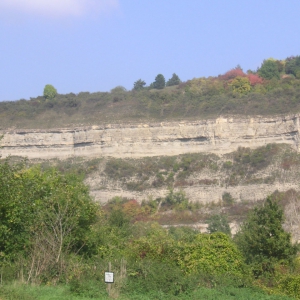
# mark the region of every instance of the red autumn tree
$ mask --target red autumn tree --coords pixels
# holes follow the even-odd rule
[[[243,70],[239,68],[235,68],[235,69],[230,70],[225,73],[225,74],[220,76],[219,78],[225,80],[230,80],[236,78],[237,76],[241,77],[245,77],[246,75],[243,71]]]
[[[255,74],[248,74],[247,76],[252,87],[253,86],[254,86],[258,84],[262,84],[263,82],[263,78],[262,78],[259,76]]]

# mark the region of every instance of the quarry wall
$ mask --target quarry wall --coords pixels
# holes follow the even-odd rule
[[[140,124],[126,124],[122,125],[114,124],[98,125],[87,127],[41,130],[1,130],[3,137],[0,143],[0,156],[5,157],[10,155],[41,159],[58,158],[62,159],[75,156],[84,157],[90,157],[109,156],[122,158],[129,157],[138,157],[168,155],[177,155],[187,153],[206,152],[222,154],[234,151],[240,146],[254,148],[271,143],[287,143],[299,151],[299,114],[290,116],[280,116],[269,118],[263,117],[225,118],[221,117],[213,120],[202,120],[190,122],[171,122]]]

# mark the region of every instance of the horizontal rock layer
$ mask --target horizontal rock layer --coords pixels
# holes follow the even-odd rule
[[[253,148],[270,143],[288,143],[298,150],[299,146],[299,115],[271,118],[220,118],[213,120],[206,120],[190,122],[171,122],[151,124],[136,124],[95,126],[70,129],[36,130],[10,130],[2,131],[3,136],[0,152],[3,158],[9,155],[41,159],[54,158],[62,159],[74,156],[89,157],[109,156],[118,157],[135,157],[173,155],[196,152],[227,153],[235,150],[240,146]]]

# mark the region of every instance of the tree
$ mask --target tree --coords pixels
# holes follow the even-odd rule
[[[252,265],[253,269],[254,275],[258,277],[266,272],[274,272],[276,263],[290,264],[293,260],[297,251],[297,247],[293,245],[292,246],[290,234],[284,231],[282,225],[284,217],[283,211],[275,201],[268,197],[262,207],[257,207],[252,210],[236,235],[235,240],[239,248],[243,253],[248,264]]]
[[[10,162],[7,158],[4,162],[0,163],[0,254],[0,260],[6,259],[11,261],[15,259],[19,253],[23,251],[24,247],[28,246],[28,242],[30,238],[29,226],[32,222],[32,204],[28,201],[28,197],[32,196],[32,191],[25,191],[23,186],[26,186],[26,180],[21,172],[22,168],[22,165],[10,165]]]
[[[293,57],[287,58],[285,68],[286,73],[289,74],[293,74],[295,77],[300,79],[300,56],[295,56],[297,57]]]
[[[295,242],[300,240],[300,205],[299,196],[294,190],[290,191],[290,198],[288,203],[285,207],[284,211],[286,216],[284,224],[284,229],[288,231],[287,232],[291,233],[292,238]]]
[[[167,81],[166,86],[172,86],[177,85],[181,83],[181,81],[177,74],[173,73],[172,77]]]
[[[208,221],[208,227],[207,229],[210,234],[214,233],[215,232],[222,232],[228,235],[229,236],[231,236],[231,230],[228,221],[227,216],[222,214],[217,214],[211,216]]]
[[[125,93],[126,92],[126,88],[120,85],[118,86],[114,87],[116,88],[111,89],[111,93]]]
[[[38,273],[44,276],[46,272],[50,276],[55,268],[56,277],[62,276],[65,269],[65,256],[72,253],[86,252],[88,241],[87,235],[91,226],[96,221],[96,206],[89,196],[88,189],[76,175],[70,174],[62,175],[54,169],[43,172],[38,168],[31,171],[40,181],[41,186],[46,192],[42,199],[36,201],[34,210],[35,222],[31,228],[32,234],[31,242],[32,244],[30,255],[31,265],[28,281],[32,279],[30,275],[35,274],[36,278]]]
[[[185,192],[182,190],[177,191],[179,192],[174,192],[174,190],[172,189],[170,189],[168,194],[162,202],[162,206],[166,205],[167,206],[172,206],[177,210],[184,210],[188,208],[189,204],[188,197],[187,199]]]
[[[126,90],[127,92],[126,88],[120,85],[118,86],[114,87],[116,88],[111,89],[111,93],[113,97],[113,102],[119,102],[125,100],[126,96]]]
[[[54,169],[43,171],[38,167],[27,169],[24,164],[14,166],[8,159],[0,165],[0,260],[13,261],[17,258],[23,257],[27,259],[28,273],[28,281],[36,280],[47,275],[59,277],[63,272],[65,265],[65,256],[71,253],[88,253],[88,236],[92,225],[96,219],[96,206],[92,201],[89,195],[88,188],[84,186],[80,178],[72,174],[62,175]]]
[[[46,86],[45,84],[43,95],[45,98],[46,99],[51,99],[55,98],[56,94],[57,96],[57,90],[54,88],[55,87],[49,84],[47,84]]]
[[[247,94],[251,89],[250,81],[249,80],[247,77],[242,77],[238,76],[232,80],[229,84],[231,87],[234,93],[241,94]]]
[[[245,77],[246,75],[240,67],[237,67],[228,71],[224,74],[218,77],[221,79],[226,80],[230,80],[236,78],[237,76],[241,77]]]
[[[133,90],[138,90],[136,91],[144,89],[144,87],[146,84],[146,82],[144,80],[140,79],[138,80],[135,82],[134,81],[134,85]]]
[[[250,72],[247,76],[247,78],[248,78],[251,85],[252,86],[254,86],[258,84],[262,84],[263,82],[263,78],[262,78],[256,74],[251,74]]]
[[[158,74],[155,79],[154,84],[153,82],[153,87],[156,89],[163,89],[165,86],[165,79],[163,75],[162,74]]]
[[[276,61],[272,59],[267,59],[269,60],[264,60],[262,64],[260,69],[258,71],[259,76],[265,79],[269,79],[268,80],[275,78],[275,79],[279,79],[280,77],[280,73],[278,67],[278,65]]]

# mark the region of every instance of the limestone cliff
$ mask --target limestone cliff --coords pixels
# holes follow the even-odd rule
[[[1,141],[0,155],[5,158],[9,155],[27,157],[31,159],[48,159],[52,158],[65,159],[71,157],[83,157],[88,158],[101,157],[136,158],[150,156],[175,155],[201,152],[223,154],[233,152],[239,147],[245,147],[256,148],[271,143],[280,143],[291,145],[297,152],[299,148],[299,115],[290,115],[282,117],[228,118],[223,117],[213,120],[207,120],[157,123],[141,124],[127,124],[121,125],[111,124],[77,128],[44,130],[5,130],[0,133],[4,136]],[[210,186],[197,185],[182,187],[190,200],[204,203],[221,201],[223,192],[228,192],[238,201],[248,200],[253,201],[263,198],[277,189],[283,191],[291,188],[299,190],[298,184],[292,175],[287,181],[286,175],[277,178],[273,184],[242,184],[232,187],[225,187],[218,178],[224,176],[220,173],[214,177],[220,183]],[[107,184],[102,184],[103,174],[87,177],[86,182],[90,186],[92,195],[99,201],[106,201],[114,196],[119,195],[140,200],[144,199],[148,196],[157,197],[166,196],[167,188],[154,188],[140,192],[129,191],[117,182],[111,182]],[[199,174],[205,179],[214,175]]]
[[[70,129],[34,130],[5,130],[1,132],[2,136],[0,153],[2,157],[13,156],[25,156],[32,159],[37,158],[41,159],[56,158],[62,159],[75,156],[84,157],[114,156],[119,158],[185,154],[183,153],[208,152],[222,154],[234,151],[240,146],[255,148],[270,143],[284,143],[292,145],[295,149],[299,149],[299,115],[288,115],[290,116],[267,118],[263,117],[247,118],[220,118],[213,120],[202,120],[191,122],[171,122],[147,124],[117,125],[111,124]]]

